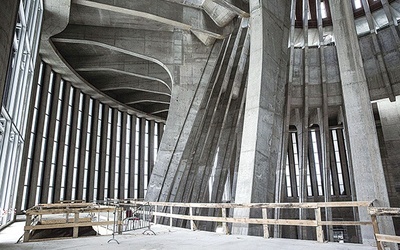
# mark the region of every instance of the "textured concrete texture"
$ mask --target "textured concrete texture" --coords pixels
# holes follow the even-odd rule
[[[306,250],[313,249],[336,250],[372,250],[376,248],[356,244],[320,243],[309,241],[305,241],[285,239],[265,239],[261,237],[247,236],[225,235],[220,233],[216,233],[200,231],[191,231],[187,229],[176,228],[172,228],[165,226],[151,226],[156,235],[143,235],[141,230],[131,232],[120,235],[116,235],[115,239],[119,241],[120,245],[114,241],[107,243],[111,236],[101,236],[72,239],[22,243],[15,244],[22,233],[22,222],[12,225],[8,228],[0,233],[0,249],[5,250],[21,250],[28,249],[32,250],[53,249],[73,249],[77,250],[84,249],[140,249],[144,250],[167,249],[194,249],[192,250],[215,249],[227,250],[234,249],[257,249]]]
[[[19,1],[10,0],[2,1],[2,7],[0,11],[0,64],[2,68],[0,71],[0,103],[2,103],[3,91],[5,85],[6,79],[7,69],[9,65],[9,59],[11,51],[14,34],[17,9],[18,11]]]
[[[344,105],[348,124],[347,128],[351,147],[350,152],[353,166],[355,187],[357,199],[369,201],[377,199],[377,206],[389,206],[389,202],[384,174],[379,149],[378,139],[368,92],[366,77],[362,65],[362,60],[353,20],[351,15],[352,11],[350,3],[344,1],[334,0],[332,10],[333,24],[333,28],[337,38],[336,44],[338,49],[338,58],[342,83]],[[361,226],[363,242],[373,244],[375,240],[373,231],[371,227]],[[380,225],[382,232],[393,235],[394,233],[393,222],[386,218],[381,220]],[[360,212],[360,220],[366,220],[370,216],[365,212]]]
[[[251,14],[250,23],[250,54],[248,82],[248,89],[252,91],[246,92],[246,101],[242,142],[237,182],[236,203],[268,202],[274,202],[275,198],[274,190],[275,184],[275,174],[280,155],[277,149],[281,148],[283,127],[284,108],[286,77],[286,67],[288,59],[288,50],[286,45],[288,40],[290,6],[288,1],[277,2],[268,0],[262,1],[250,1],[250,10]],[[251,230],[246,226],[233,226],[233,234],[260,234],[260,226]],[[250,210],[243,209],[233,213],[238,217],[249,217],[261,215],[250,215]]]
[[[384,168],[387,185],[390,204],[393,207],[399,207],[400,202],[400,198],[399,194],[400,190],[400,170],[399,172],[400,164],[400,106],[399,97],[397,97],[397,102],[391,102],[388,100],[382,100],[377,102],[377,106],[379,111],[381,129],[382,131],[383,137],[380,141],[382,145],[381,146],[382,157],[384,158]],[[397,220],[396,235],[400,235],[399,218],[394,218],[396,223]]]

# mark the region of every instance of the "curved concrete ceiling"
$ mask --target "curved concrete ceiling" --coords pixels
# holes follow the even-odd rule
[[[149,120],[157,117],[163,121],[167,118],[172,89],[174,84],[174,72],[177,67],[182,67],[182,53],[177,45],[182,44],[182,37],[176,34],[177,30],[185,30],[191,32],[207,46],[213,43],[217,39],[223,39],[232,32],[232,20],[238,16],[248,16],[248,4],[240,0],[127,0],[112,1],[106,0],[65,0],[65,5],[68,5],[69,17],[65,16],[68,11],[58,11],[55,1],[47,3],[47,11],[56,16],[62,14],[62,19],[69,22],[62,31],[54,32],[49,41],[55,50],[57,55],[63,60],[70,72],[65,78],[85,90],[87,85],[101,93],[102,99],[109,98],[108,103],[116,102],[116,106],[123,104],[125,108],[132,108],[134,114],[138,110],[148,115]],[[48,21],[47,25],[52,26]]]

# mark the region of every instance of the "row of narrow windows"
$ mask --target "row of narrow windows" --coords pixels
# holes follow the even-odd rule
[[[33,205],[41,203],[51,203],[66,200],[74,200],[97,201],[109,199],[143,198],[147,190],[148,183],[161,136],[159,131],[164,130],[164,124],[118,111],[91,98],[61,79],[49,67],[42,63],[40,68],[34,104],[32,108],[32,123],[27,154],[26,167],[23,179],[23,192],[21,198],[21,211]]]
[[[0,123],[0,229],[9,224],[14,218],[17,195],[16,190],[17,190],[25,138],[29,103],[32,85],[37,52],[38,48],[43,11],[43,4],[41,0],[25,0],[19,2],[18,10],[9,10],[12,12],[16,11],[16,21],[12,43],[10,47],[10,54],[7,69],[3,68],[6,73],[6,78],[1,98]],[[7,44],[1,44],[5,48]],[[2,67],[7,67],[7,65],[2,65]]]
[[[325,196],[325,187],[324,182],[328,183],[327,187],[330,187],[329,194],[333,196],[348,195],[350,194],[350,181],[346,153],[346,146],[345,137],[343,133],[343,129],[330,129],[329,156],[329,162],[326,164],[330,167],[324,169],[321,139],[321,137],[319,129],[311,129],[309,133],[308,154],[306,170],[306,192],[307,196]],[[300,163],[301,158],[299,154],[299,140],[297,132],[294,131],[290,132],[285,171],[286,177],[286,193],[287,197],[298,197],[300,193],[300,180],[301,176]]]

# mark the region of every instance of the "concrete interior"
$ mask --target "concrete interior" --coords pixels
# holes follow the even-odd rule
[[[400,207],[400,105],[400,0],[291,0],[114,0],[5,0],[0,11],[0,97],[2,101],[0,144],[0,189],[1,229],[14,222],[16,215],[39,203],[54,203],[65,200],[103,201],[109,199],[143,199],[149,201],[199,203],[260,203],[354,201],[374,201],[374,206]],[[338,241],[339,234],[346,243],[362,243],[366,249],[376,244],[372,226],[325,226],[324,238],[331,242]],[[308,247],[314,243],[287,241],[281,238],[316,240],[314,229],[293,226],[270,228],[274,240],[257,239],[256,248],[267,242],[275,246],[292,245]],[[224,247],[243,243],[234,243],[238,238],[252,241],[263,233],[262,225],[234,224],[231,229],[234,236],[218,236],[204,233],[204,237],[224,238]],[[370,220],[370,216],[363,210],[324,209],[322,216],[327,220]],[[379,224],[381,232],[392,235],[400,235],[400,220],[381,217]],[[268,218],[313,219],[314,214],[301,210],[270,213]],[[261,218],[261,210],[230,210],[230,218]],[[174,227],[172,233],[162,234],[162,243],[169,237],[182,238],[203,237]],[[216,223],[198,223],[198,229],[216,232]],[[195,215],[218,215],[215,211],[196,209]],[[188,229],[189,223],[174,219],[174,226]],[[161,245],[143,245],[144,248],[161,248]],[[85,247],[77,239],[75,247]],[[340,248],[332,243],[323,247]],[[37,243],[28,243],[35,249]],[[123,240],[133,240],[124,235]]]

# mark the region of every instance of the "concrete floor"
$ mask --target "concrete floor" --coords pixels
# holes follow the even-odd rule
[[[105,249],[137,249],[144,250],[167,249],[188,249],[192,250],[201,249],[225,249],[229,250],[236,249],[270,249],[291,250],[295,249],[304,250],[318,249],[331,250],[373,250],[377,248],[354,244],[326,243],[319,243],[312,241],[306,241],[283,239],[265,239],[261,237],[230,235],[199,231],[191,231],[186,229],[176,228],[171,228],[167,226],[155,225],[151,227],[158,235],[143,235],[141,230],[136,231],[122,235],[115,235],[120,244],[113,242],[107,243],[111,236],[99,236],[74,239],[57,240],[37,242],[19,243],[15,243],[23,233],[23,222],[17,222],[0,232],[0,250],[9,249],[13,250],[26,249],[32,250],[51,249],[94,249],[98,250]]]

